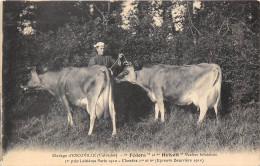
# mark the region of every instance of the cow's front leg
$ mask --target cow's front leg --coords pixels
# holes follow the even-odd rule
[[[67,112],[67,115],[68,123],[71,125],[69,126],[73,126],[74,125],[72,115],[71,109],[65,95],[61,97],[61,100],[64,107]]]
[[[158,89],[155,91],[155,95],[157,103],[156,106],[157,104],[159,109],[158,113],[160,110],[161,116],[161,121],[164,122],[165,120],[164,116],[166,115],[164,115],[165,113],[164,105],[162,91],[159,89]]]
[[[72,112],[70,111],[68,112],[67,113],[68,121],[70,125],[71,126],[75,125],[74,124],[72,116]]]
[[[159,112],[159,108],[158,103],[155,103],[155,120],[158,120]]]

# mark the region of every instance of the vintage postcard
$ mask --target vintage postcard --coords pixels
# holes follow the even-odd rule
[[[260,1],[145,1],[134,0],[128,1],[110,0],[108,1],[1,1],[1,8],[1,105],[1,165],[49,165],[170,165],[248,165],[256,166],[260,164],[259,134],[259,17]]]

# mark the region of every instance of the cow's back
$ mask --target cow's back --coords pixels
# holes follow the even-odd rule
[[[185,94],[193,93],[194,90],[199,90],[205,88],[207,88],[207,86],[214,86],[209,84],[209,80],[213,79],[212,78],[212,74],[211,73],[216,69],[216,65],[215,64],[211,64],[201,63],[203,64],[193,65],[177,66],[163,65],[159,65],[155,67],[157,69],[152,78],[153,80],[154,86],[160,87],[162,90],[163,95],[165,100],[176,102],[179,104],[183,104],[179,103],[183,96],[187,95]]]
[[[101,77],[104,81],[103,88],[105,87],[106,79],[104,75],[104,71],[107,70],[104,66],[100,66],[96,65],[97,66],[87,67],[75,68],[71,68],[67,71],[66,76],[66,83],[65,88],[66,94],[69,98],[72,103],[76,105],[81,106],[79,102],[81,100],[87,96],[87,95],[91,96],[92,90],[94,86],[98,83],[97,76]]]

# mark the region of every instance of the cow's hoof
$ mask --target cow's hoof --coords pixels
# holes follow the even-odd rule
[[[158,122],[160,123],[164,123],[166,121],[163,119],[159,119]]]
[[[69,124],[67,124],[67,129],[72,130],[70,129],[74,129],[72,128],[74,127]]]
[[[115,137],[116,136],[116,132],[113,132],[112,135],[112,137]]]
[[[216,118],[215,125],[219,125],[218,126],[222,124],[220,123],[222,123],[220,119],[218,118],[217,120]]]
[[[202,124],[202,122],[197,122],[197,125],[200,129],[203,125]]]

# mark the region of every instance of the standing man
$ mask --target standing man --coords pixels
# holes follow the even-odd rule
[[[119,53],[118,58],[119,59],[115,60],[110,56],[104,55],[104,49],[105,45],[103,42],[99,42],[94,45],[95,51],[93,55],[92,53],[92,57],[89,61],[88,67],[90,67],[96,65],[102,65],[107,67],[110,72],[111,76],[119,74],[123,69],[124,67],[124,65],[122,65],[121,59],[123,55],[122,53]],[[114,79],[111,79],[112,87],[113,87],[112,94],[113,98],[115,98],[115,103],[116,110],[118,105],[124,105],[124,99],[122,99],[123,97],[119,92],[123,90],[122,88],[118,87],[115,83]],[[128,62],[126,61],[122,64],[128,64]],[[104,115],[104,117],[107,117],[107,115]],[[113,68],[113,72],[112,70]]]
[[[111,72],[112,76],[113,74],[113,73],[110,68],[114,68],[114,67],[118,68],[118,67],[122,66],[121,57],[122,59],[123,54],[121,53],[119,53],[118,58],[119,59],[115,60],[110,56],[104,55],[105,44],[103,42],[99,42],[95,44],[94,47],[96,49],[94,55],[90,60],[88,66],[89,67],[93,66],[94,65],[103,65],[107,67]]]

